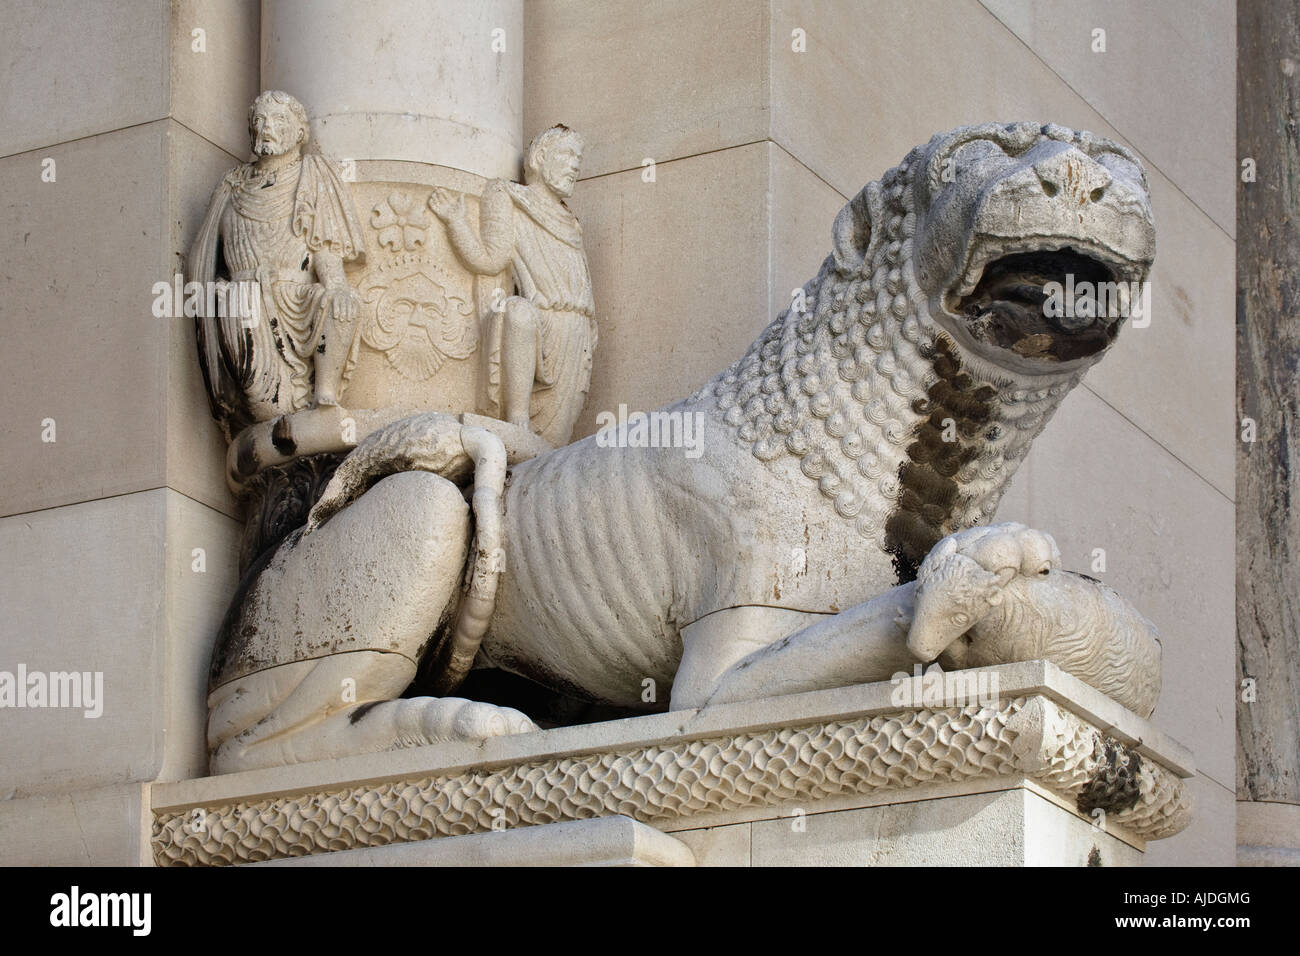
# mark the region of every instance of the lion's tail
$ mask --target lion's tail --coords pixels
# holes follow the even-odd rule
[[[462,425],[455,417],[442,413],[423,413],[393,422],[365,436],[339,466],[309,514],[306,523],[306,533],[312,532],[357,498],[381,478],[400,472],[418,470],[427,471],[461,484],[472,470],[473,460],[461,440]]]
[[[309,514],[304,533],[310,534],[385,476],[404,471],[423,470],[462,484],[472,471],[474,483],[472,502],[475,524],[472,558],[450,639],[444,650],[438,683],[443,694],[455,688],[469,671],[490,621],[500,576],[505,568],[504,531],[504,492],[507,463],[505,446],[498,436],[481,427],[464,425],[451,415],[427,412],[394,422],[366,436],[339,466]]]

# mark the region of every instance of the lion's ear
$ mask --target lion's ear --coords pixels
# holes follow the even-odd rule
[[[872,216],[869,192],[876,184],[872,183],[859,192],[840,212],[834,221],[832,240],[833,255],[841,273],[858,273],[863,264],[872,233]]]

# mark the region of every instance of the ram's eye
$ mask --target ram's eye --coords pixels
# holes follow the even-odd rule
[[[969,623],[969,618],[967,614],[963,612],[958,612],[953,617],[953,622],[959,626],[965,626]]]

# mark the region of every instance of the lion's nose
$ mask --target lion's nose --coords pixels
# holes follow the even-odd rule
[[[1044,194],[1051,198],[1060,196],[1063,201],[1079,206],[1100,201],[1111,183],[1111,177],[1105,168],[1078,150],[1070,149],[1055,154],[1036,163],[1034,169]]]

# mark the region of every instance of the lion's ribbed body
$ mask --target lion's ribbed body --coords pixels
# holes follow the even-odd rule
[[[695,529],[667,514],[669,497],[654,462],[674,449],[601,449],[591,438],[521,464],[513,472],[506,496],[506,568],[491,629],[482,649],[485,657],[495,664],[576,696],[593,696],[629,706],[640,700],[646,678],[655,680],[664,701],[681,655],[680,625],[695,584],[691,559],[701,548]]]

